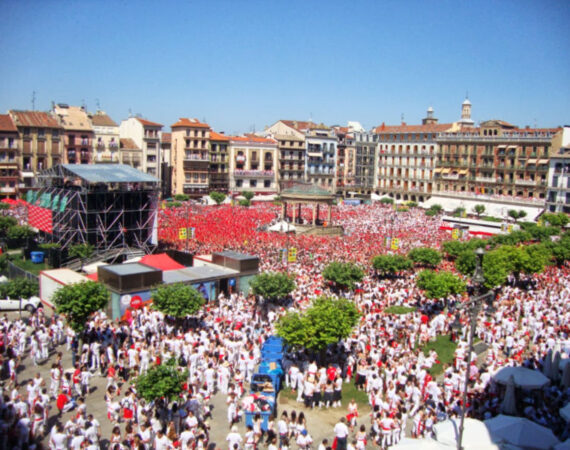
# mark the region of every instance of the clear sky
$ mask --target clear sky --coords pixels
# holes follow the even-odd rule
[[[180,117],[204,118],[215,130],[236,133],[258,130],[280,119],[295,119],[345,125],[348,120],[359,121],[368,129],[381,123],[398,124],[403,114],[406,123],[419,123],[429,105],[442,123],[460,119],[460,105],[468,91],[475,122],[496,118],[522,126],[551,127],[570,123],[570,1],[538,0],[431,0],[356,1],[324,0],[188,0],[184,1],[104,0],[0,0],[0,111],[32,108],[32,92],[36,91],[36,109],[49,110],[52,101],[77,105],[85,103],[90,111],[97,110],[97,102],[117,123],[135,113],[169,127]]]

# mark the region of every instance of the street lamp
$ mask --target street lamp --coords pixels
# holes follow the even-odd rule
[[[470,378],[470,372],[471,358],[473,351],[474,336],[476,331],[477,319],[484,300],[487,304],[487,314],[491,314],[494,309],[492,305],[493,297],[493,291],[484,293],[484,278],[482,266],[482,260],[485,252],[482,248],[478,248],[475,252],[477,256],[477,263],[475,271],[472,278],[472,282],[474,286],[473,296],[465,303],[459,306],[458,309],[467,308],[468,315],[470,323],[469,342],[466,362],[467,366],[466,370],[462,400],[461,416],[457,446],[457,450],[463,450],[462,443],[466,410],[468,385]],[[462,328],[457,316],[454,322],[451,326],[456,330]]]

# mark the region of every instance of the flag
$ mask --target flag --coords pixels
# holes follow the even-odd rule
[[[289,247],[288,258],[288,262],[296,262],[297,260],[297,250],[295,247],[291,247],[290,249]]]
[[[394,238],[392,239],[391,248],[393,250],[398,250],[399,246],[399,238]]]
[[[455,227],[452,231],[452,239],[457,240],[459,237],[459,230],[456,228]]]
[[[187,238],[187,228],[179,228],[179,240],[186,240]]]

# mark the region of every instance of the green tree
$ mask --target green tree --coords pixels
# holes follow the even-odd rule
[[[450,272],[445,271],[437,272],[429,270],[424,270],[418,274],[416,281],[416,285],[421,289],[425,291],[425,295],[429,298],[435,298],[440,299],[448,297],[450,295],[462,294],[466,289],[465,283],[457,276]]]
[[[522,210],[509,210],[507,215],[515,220],[515,222],[518,222],[518,220],[523,218],[527,215],[526,211]]]
[[[205,304],[205,299],[194,287],[181,283],[160,285],[157,289],[152,292],[153,308],[171,317],[178,319],[193,315]]]
[[[0,202],[0,210],[4,215],[10,209],[10,205],[7,204],[3,202]]]
[[[250,200],[246,199],[240,199],[239,201],[239,205],[245,207],[249,207],[251,203]]]
[[[56,291],[53,296],[53,303],[55,304],[57,312],[65,316],[70,327],[77,332],[82,332],[90,316],[95,312],[105,308],[108,304],[110,297],[110,293],[102,284],[92,281],[76,283],[63,286]]]
[[[482,266],[485,279],[484,285],[490,289],[500,286],[506,283],[508,276],[512,273],[513,265],[509,258],[511,256],[504,250],[500,250],[504,247],[500,247],[484,254]]]
[[[552,226],[555,227],[565,227],[569,221],[569,217],[565,213],[559,212],[561,213],[544,213],[541,218]]]
[[[457,271],[464,275],[469,276],[473,275],[477,264],[477,257],[474,251],[466,249],[457,256],[455,263],[455,267]]]
[[[462,217],[466,211],[467,210],[463,207],[457,207],[453,212],[453,217]]]
[[[80,269],[82,272],[85,260],[89,258],[94,252],[94,248],[91,244],[87,243],[83,243],[81,244],[77,244],[70,246],[68,253],[71,258],[78,258],[81,263],[81,267]]]
[[[410,260],[414,262],[414,264],[423,266],[428,267],[436,267],[441,261],[441,254],[437,250],[427,247],[418,247],[411,250],[407,255]]]
[[[389,197],[383,197],[378,201],[383,204],[392,204],[394,203],[394,199]]]
[[[466,249],[466,244],[458,240],[450,240],[442,243],[442,251],[447,255],[448,259],[452,260],[458,257],[458,255]]]
[[[39,293],[39,286],[37,281],[30,280],[26,278],[20,277],[8,281],[8,282],[0,284],[0,298],[6,298],[8,297],[12,299],[29,298],[33,296],[37,296]]]
[[[251,201],[254,196],[254,192],[250,191],[242,191],[241,194],[246,200]]]
[[[384,275],[388,274],[392,274],[403,271],[411,269],[413,265],[411,261],[407,258],[401,255],[395,255],[383,254],[375,256],[372,260],[372,264],[375,270],[379,273]]]
[[[8,229],[6,233],[6,237],[10,240],[15,241],[22,241],[29,238],[36,236],[37,232],[30,227],[26,225],[14,225]]]
[[[442,205],[438,204],[434,204],[430,206],[429,210],[436,212],[434,213],[436,214],[440,214],[443,210],[443,209]]]
[[[481,204],[475,204],[473,208],[474,212],[476,213],[478,218],[484,213],[486,209],[485,205]]]
[[[303,313],[291,312],[280,318],[276,325],[277,335],[282,337],[291,347],[299,349],[304,348],[315,351],[324,351],[328,345],[336,343],[340,340],[349,336],[358,322],[360,315],[354,303],[344,299],[337,299],[321,297],[315,300],[310,308]]]
[[[209,195],[212,200],[218,205],[222,204],[226,198],[226,195],[222,193],[214,191],[209,193]]]
[[[556,263],[556,264],[561,265],[570,260],[570,238],[565,233],[558,241],[554,242],[549,241],[544,244],[550,249]]]
[[[293,277],[285,273],[263,273],[254,277],[250,284],[253,294],[262,296],[265,299],[274,301],[279,299],[284,298],[288,295],[295,289],[296,285]]]
[[[364,277],[364,272],[356,264],[348,262],[347,263],[335,261],[326,266],[322,274],[324,279],[333,282],[340,288],[347,288],[352,291],[355,287],[355,284],[361,282]]]
[[[152,366],[146,373],[139,376],[133,382],[138,394],[147,401],[150,402],[163,398],[169,401],[173,400],[179,396],[183,389],[183,386],[187,379],[188,375],[187,371],[180,371],[177,367],[176,360],[172,358],[164,364]]]
[[[179,202],[181,202],[188,201],[190,197],[186,194],[176,194],[174,197],[175,200]]]
[[[2,236],[6,236],[8,230],[12,227],[16,226],[18,222],[16,221],[18,220],[13,217],[9,216],[0,216],[0,235]]]

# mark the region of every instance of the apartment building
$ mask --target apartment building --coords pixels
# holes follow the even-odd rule
[[[462,127],[456,130],[442,132],[435,138],[438,145],[437,160],[437,168],[434,172],[435,192],[451,194],[486,194],[499,196],[523,198],[535,201],[544,201],[547,192],[549,160],[553,140],[559,129],[521,129],[502,120],[489,120],[481,123],[479,127]]]
[[[377,184],[377,178],[376,174],[378,165],[377,162],[377,151],[376,136],[371,133],[362,132],[354,133],[355,158],[354,165],[354,173],[353,182],[350,190],[359,194],[370,195],[374,190]]]
[[[127,138],[132,139],[141,151],[141,165],[140,170],[158,178],[161,178],[160,167],[161,156],[160,133],[164,125],[138,117],[131,117],[122,121],[119,127],[120,138]]]
[[[306,151],[305,168],[305,177],[308,182],[319,186],[327,190],[332,193],[336,192],[336,171],[337,137],[332,129],[322,124],[306,129],[305,136]]]
[[[280,190],[283,188],[283,183],[305,180],[305,137],[303,133],[297,129],[299,122],[293,121],[278,121],[264,131],[264,135],[272,138],[277,141],[278,149],[278,160],[279,160],[277,177]],[[301,122],[302,126],[308,122]]]
[[[119,153],[119,162],[122,164],[128,165],[138,170],[141,170],[142,152],[141,148],[137,146],[133,139],[127,138],[120,138]]]
[[[0,114],[0,197],[5,198],[16,198],[20,188],[19,177],[19,136],[17,127],[9,114]]]
[[[243,191],[251,191],[258,194],[273,194],[278,192],[277,174],[278,162],[278,143],[275,139],[262,137],[251,134],[247,134],[243,136],[231,136],[229,143],[229,169],[230,174],[229,181],[229,188],[232,194],[239,193]]]
[[[20,190],[24,191],[32,187],[35,176],[40,171],[66,161],[63,156],[64,136],[64,131],[54,116],[46,112],[10,110],[9,115],[18,129],[19,141],[18,163],[20,171]]]
[[[119,126],[103,111],[98,111],[94,114],[89,115],[91,122],[94,135],[93,162],[98,163],[118,163],[120,159],[119,155],[120,149],[120,139]]]
[[[570,126],[566,126],[554,137],[550,159],[548,175],[548,189],[546,201],[546,210],[550,212],[562,212],[570,214]]]
[[[56,119],[63,130],[64,134],[64,149],[63,162],[71,164],[89,164],[93,162],[93,150],[94,132],[88,115],[83,107],[72,106],[62,103],[53,106],[52,114]]]
[[[209,188],[210,192],[215,191],[225,193],[229,193],[229,168],[230,164],[229,159],[229,150],[230,138],[223,134],[212,131],[210,133],[210,156],[209,179]]]
[[[170,198],[172,195],[172,168],[170,164],[171,158],[171,154],[172,134],[169,132],[161,132],[160,143],[161,150],[160,155],[161,192],[162,198]]]
[[[209,125],[196,119],[180,118],[178,122],[172,125],[171,150],[172,182],[172,194],[187,194],[194,198],[198,198],[208,194],[209,190],[210,147],[209,143],[211,130]]]
[[[440,133],[453,129],[457,126],[453,124],[439,124],[432,107],[429,107],[421,125],[408,125],[404,122],[400,125],[391,126],[383,124],[375,128],[374,132],[378,145],[378,178],[377,192],[381,195],[389,196],[398,200],[411,201],[424,201],[431,196],[434,189],[433,180],[436,165],[437,145],[436,139]]]

